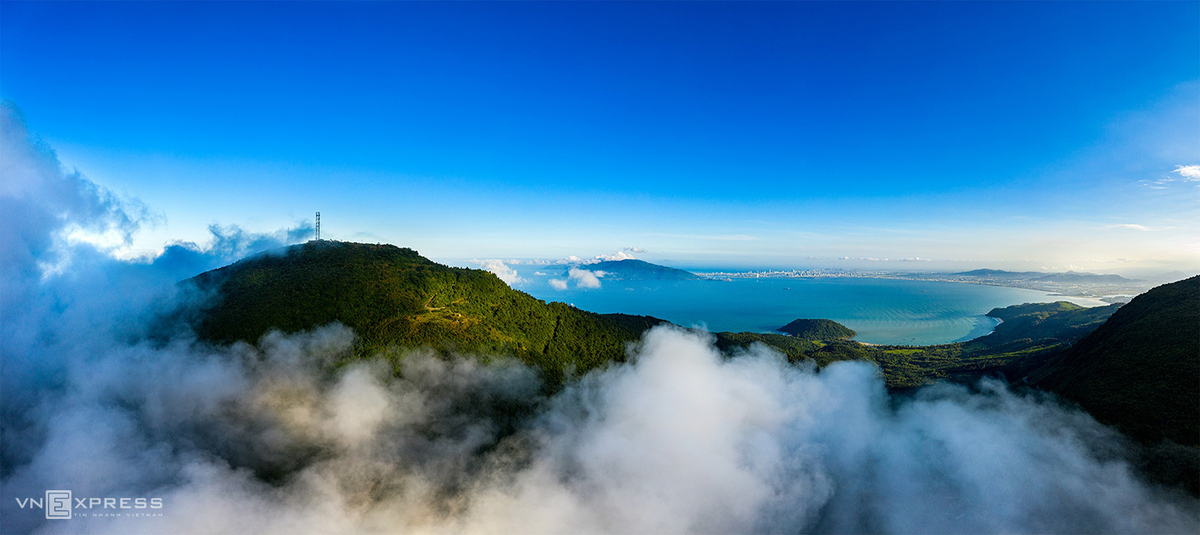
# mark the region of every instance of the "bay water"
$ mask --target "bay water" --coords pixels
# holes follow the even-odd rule
[[[564,291],[549,284],[550,275],[523,275],[525,280],[513,286],[543,300],[564,302],[585,310],[600,313],[619,313],[654,316],[684,326],[705,328],[713,332],[730,331],[772,332],[797,318],[834,320],[856,331],[858,341],[884,345],[931,345],[969,340],[990,333],[999,321],[984,315],[994,308],[1025,303],[1067,301],[1086,306],[1105,305],[1097,300],[1064,297],[1033,290],[962,283],[868,278],[738,278],[730,280],[650,281],[601,280],[601,288],[580,288],[573,280]]]

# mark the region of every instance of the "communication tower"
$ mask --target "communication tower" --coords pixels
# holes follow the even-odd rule
[[[315,241],[321,241],[320,232],[321,224],[320,217],[321,219],[320,212],[316,212],[315,233]]]

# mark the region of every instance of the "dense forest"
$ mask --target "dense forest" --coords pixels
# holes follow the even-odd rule
[[[846,339],[853,331],[830,320],[798,320],[784,327],[799,331],[800,337],[758,333],[717,333],[719,345],[725,348],[745,346],[756,341],[784,352],[792,362],[812,358],[820,367],[840,360],[869,360],[879,365],[888,388],[895,390],[909,389],[944,379],[970,380],[990,374],[1019,382],[1032,370],[1101,324],[1118,306],[1086,308],[1064,302],[1016,305],[992,310],[987,314],[1003,321],[992,334],[966,342],[929,346],[877,346],[863,344]]]
[[[258,255],[191,279],[200,290],[213,295],[195,317],[195,328],[201,338],[214,342],[255,341],[273,328],[287,333],[310,329],[336,321],[353,329],[359,338],[351,359],[383,352],[394,357],[397,349],[428,347],[444,352],[468,353],[484,357],[513,356],[542,370],[550,382],[557,382],[566,372],[582,373],[612,361],[624,360],[625,344],[636,341],[644,330],[660,322],[652,318],[594,314],[560,303],[547,303],[510,288],[488,271],[447,267],[425,259],[412,250],[393,246],[321,241],[294,246],[281,251]]]
[[[846,339],[854,337],[857,333],[841,324],[827,319],[797,319],[778,329],[779,331],[795,337],[810,340],[829,340]]]
[[[1068,349],[1049,358],[1029,375],[1027,381],[1038,388],[1054,392],[1078,404],[1101,422],[1111,425],[1151,448],[1143,454],[1145,467],[1155,479],[1165,483],[1181,485],[1200,495],[1200,275],[1182,281],[1157,287],[1137,297],[1114,313],[1108,320]]]

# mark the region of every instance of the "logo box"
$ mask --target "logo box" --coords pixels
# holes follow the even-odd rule
[[[72,518],[72,491],[68,490],[47,490],[45,494],[45,515],[46,519],[68,519]]]

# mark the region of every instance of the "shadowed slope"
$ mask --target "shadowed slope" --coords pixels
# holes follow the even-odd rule
[[[1153,441],[1165,438],[1191,447],[1200,444],[1200,275],[1178,282],[1157,287],[1137,297],[1114,313],[1106,322],[1071,348],[1049,360],[1029,377],[1031,383],[1077,402],[1101,421],[1112,424],[1139,439]]]

